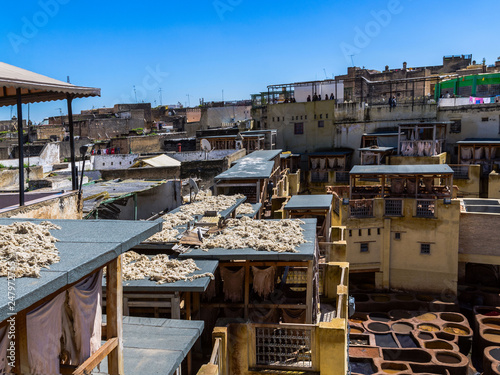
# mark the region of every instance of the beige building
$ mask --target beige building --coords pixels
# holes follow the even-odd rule
[[[413,165],[409,166],[355,166],[350,173],[350,187],[332,188],[334,199],[333,231],[339,233],[337,240],[333,245],[330,260],[342,260],[350,263],[351,273],[364,273],[371,278],[378,289],[393,289],[439,293],[446,291],[456,294],[457,288],[458,256],[458,239],[460,212],[460,202],[452,199],[453,171],[446,165]],[[363,184],[367,180],[372,181],[371,185]]]

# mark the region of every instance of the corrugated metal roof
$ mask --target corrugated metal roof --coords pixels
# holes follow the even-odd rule
[[[101,92],[98,88],[85,87],[77,86],[29,71],[24,69],[0,62],[0,89],[0,107],[3,106],[15,105],[17,102],[16,89],[20,87],[23,98],[23,103],[32,103],[66,99],[68,94],[75,98],[100,96]]]
[[[273,172],[274,164],[273,160],[281,154],[282,150],[263,150],[255,151],[236,161],[233,167],[215,177],[217,179],[224,180],[247,179],[262,179],[269,178]]]
[[[459,144],[500,144],[500,139],[498,138],[467,138],[463,140],[455,143]]]
[[[390,151],[396,149],[393,147],[378,147],[374,148],[368,147],[364,147],[366,148],[359,148],[358,151],[364,151],[381,152],[385,152]]]
[[[453,170],[449,166],[445,164],[429,164],[427,165],[381,165],[359,166],[361,165],[354,166],[350,172],[351,175],[358,175],[367,174],[371,175],[384,174],[453,174]]]
[[[284,208],[286,210],[325,209],[330,209],[333,199],[333,195],[329,194],[325,195],[293,195]]]

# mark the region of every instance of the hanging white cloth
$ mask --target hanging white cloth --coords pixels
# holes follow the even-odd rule
[[[319,160],[315,158],[312,158],[311,161],[312,169],[318,169]]]
[[[426,141],[424,144],[424,155],[427,156],[431,156],[432,154],[432,142],[430,141]]]
[[[424,142],[420,141],[417,143],[418,151],[418,156],[424,156],[424,151],[425,147]]]
[[[441,145],[440,141],[437,140],[435,141],[436,145],[436,154],[441,154]]]
[[[491,147],[491,152],[490,159],[495,159],[496,157],[496,155],[497,147]]]
[[[328,164],[330,169],[334,169],[337,165],[337,158],[328,158]]]
[[[337,163],[338,167],[342,170],[344,170],[345,166],[345,158],[337,158]]]
[[[326,168],[325,169],[326,165],[326,160],[325,158],[321,158],[320,161],[320,168],[321,170],[325,170]]]
[[[66,292],[63,292],[48,302],[27,314],[26,318],[27,326],[28,356],[28,360],[31,374],[60,374],[59,356],[61,351],[61,345],[60,341],[62,334],[62,317],[63,307],[66,297]]]
[[[102,306],[102,269],[68,290],[69,304],[73,316],[73,320],[75,336],[75,344],[78,357],[77,356],[75,365],[81,364],[100,348],[101,344]]]
[[[484,152],[484,148],[482,147],[476,147],[474,151],[474,159],[479,160],[479,159],[483,159]]]
[[[472,159],[472,147],[461,147],[461,159],[465,160],[469,160]]]

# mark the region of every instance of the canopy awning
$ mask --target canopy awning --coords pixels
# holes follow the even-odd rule
[[[0,63],[0,107],[13,105],[17,105],[17,97],[16,90],[21,89],[22,100],[23,104],[67,99],[68,95],[74,98],[79,98],[96,96],[100,96],[100,89],[96,88],[77,86],[20,68],[1,62]]]

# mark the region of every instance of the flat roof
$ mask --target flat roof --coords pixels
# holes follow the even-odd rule
[[[500,138],[466,138],[466,139],[456,142],[458,144],[500,144]]]
[[[368,147],[364,147],[366,148],[359,148],[358,151],[363,151],[380,152],[385,152],[395,150],[395,147],[378,147],[374,148]]]
[[[247,197],[242,197],[244,198],[237,199],[235,203],[231,206],[221,211],[217,210],[217,207],[213,207],[213,210],[217,211],[219,215],[224,219],[226,219],[242,204],[247,200]],[[182,205],[167,213],[172,214],[174,214],[178,212],[182,212],[182,207],[187,206],[191,203],[187,203],[189,204]],[[200,216],[201,218],[201,215],[197,215]],[[186,226],[185,224],[184,227]]]
[[[234,166],[222,173],[216,176],[215,179],[226,180],[249,179],[262,179],[269,178],[273,171],[274,165],[274,161],[261,161],[249,159],[251,160],[244,160],[246,161],[237,162]]]
[[[350,175],[365,175],[388,174],[407,174],[411,175],[418,174],[453,174],[453,170],[446,164],[429,164],[427,165],[376,165],[362,166],[358,165],[353,167],[350,172]]]
[[[333,195],[329,194],[323,195],[293,195],[284,208],[286,210],[306,210],[323,209],[327,210],[331,208],[332,203],[333,199]]]
[[[260,251],[252,248],[238,249],[232,249],[216,248],[206,251],[199,249],[192,249],[188,253],[179,254],[178,259],[184,259],[191,258],[196,260],[199,259],[215,259],[220,261],[235,260],[275,261],[309,261],[314,259],[316,248],[316,219],[300,219],[305,222],[300,226],[305,229],[303,233],[306,242],[296,247],[297,253],[285,252],[280,253],[272,251]]]
[[[202,333],[204,326],[204,321],[161,319],[125,316],[123,320],[123,354],[125,375],[149,375],[158,374],[173,375]],[[100,371],[92,374],[108,374],[107,356],[100,365]],[[107,316],[103,315],[103,323]]]
[[[500,214],[500,203],[498,199],[488,199],[474,198],[472,199],[462,199],[463,204],[466,212],[469,213],[479,213],[496,214]]]
[[[207,288],[210,281],[210,277],[202,277],[204,278],[199,278],[192,281],[178,281],[170,283],[158,284],[154,281],[148,279],[123,281],[123,290],[129,292],[188,292],[204,292]],[[218,261],[214,260],[198,260],[194,262],[201,269],[193,272],[191,275],[195,275],[209,272],[213,274],[218,266]],[[103,276],[103,287],[106,283],[106,280]]]
[[[53,293],[74,283],[98,269],[161,230],[162,226],[161,222],[134,221],[94,220],[49,220],[53,224],[60,226],[62,230],[50,230],[51,234],[59,240],[56,245],[60,255],[60,262],[51,265],[50,269],[42,268],[40,274],[41,278],[33,278],[25,277],[16,279],[16,311],[24,310]],[[5,291],[0,294],[0,322],[6,320],[10,315],[7,283],[3,283],[1,289]],[[33,219],[10,219],[0,218],[0,225],[9,225],[15,222],[24,222],[28,221],[37,224],[47,220]]]
[[[393,132],[378,132],[368,133],[364,133],[363,136],[397,136],[402,133],[397,131]]]
[[[242,218],[240,217],[246,216],[251,218],[255,218],[257,215],[262,206],[262,203],[256,203],[252,204],[249,204],[252,206],[253,210],[253,212],[251,213],[243,214],[239,214],[238,213],[237,218]]]

